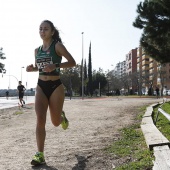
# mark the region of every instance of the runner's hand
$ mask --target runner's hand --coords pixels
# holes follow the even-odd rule
[[[45,72],[51,72],[55,70],[56,68],[55,64],[48,64],[48,66],[47,64],[43,70]]]
[[[32,65],[28,65],[26,68],[27,73],[28,72],[32,72],[34,67],[33,68],[33,64],[30,64]]]

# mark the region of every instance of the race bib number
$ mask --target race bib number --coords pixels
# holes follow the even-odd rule
[[[44,58],[38,58],[36,64],[37,62],[37,66],[40,72],[41,71],[42,72],[46,65],[51,64],[53,64],[52,59],[52,57],[46,57]]]

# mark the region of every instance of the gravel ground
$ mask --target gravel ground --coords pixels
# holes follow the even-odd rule
[[[64,109],[69,120],[70,124],[69,129],[64,131],[61,126],[55,127],[51,124],[49,113],[46,125],[46,129],[47,133],[46,136],[45,153],[46,165],[37,167],[33,167],[29,164],[36,151],[36,145],[35,132],[36,118],[34,110],[34,104],[30,105],[26,108],[19,109],[18,107],[0,110],[0,152],[1,150],[0,159],[1,163],[0,166],[0,170],[30,170],[34,169],[45,170],[110,170],[121,162],[121,160],[114,160],[110,155],[105,153],[102,149],[110,145],[114,141],[119,139],[119,129],[127,126],[135,122],[135,118],[138,113],[140,107],[145,106],[162,101],[162,99],[148,98],[137,98],[121,97],[119,100],[115,97],[110,97],[106,98],[80,99],[65,100]],[[24,114],[14,114],[17,112],[21,112]]]

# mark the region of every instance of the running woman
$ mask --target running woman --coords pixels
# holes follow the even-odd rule
[[[47,111],[48,107],[50,111],[51,120],[54,126],[58,126],[61,124],[62,128],[65,130],[68,128],[69,122],[67,119],[63,110],[64,98],[65,97],[64,92],[64,88],[62,83],[60,79],[60,68],[68,68],[73,67],[77,64],[71,54],[67,51],[66,47],[62,43],[62,41],[60,37],[59,32],[54,26],[52,22],[48,20],[44,20],[40,25],[39,29],[39,33],[42,40],[42,45],[35,49],[35,65],[32,64],[26,67],[27,72],[39,71],[39,76],[37,85],[36,89],[35,104],[35,110],[37,118],[36,129],[37,151],[33,158],[31,162],[32,165],[39,165],[45,163],[44,152],[44,146],[46,134],[45,128]],[[66,62],[61,62],[63,56],[66,60]]]
[[[24,85],[23,86],[21,81],[19,81],[19,85],[17,87],[18,92],[19,96],[19,101],[21,105],[22,108],[25,103],[24,99],[23,101],[24,93],[26,89]]]

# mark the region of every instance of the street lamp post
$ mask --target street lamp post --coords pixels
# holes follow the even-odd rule
[[[25,67],[21,67],[21,83],[22,81],[22,68],[23,68]]]
[[[84,99],[84,75],[83,62],[84,58],[83,60],[84,57],[84,53],[83,44],[83,36],[84,32],[82,32],[82,99]]]
[[[6,74],[2,75],[2,77],[5,76],[9,76],[10,78],[10,76],[14,77],[17,81],[17,85],[19,81],[20,80],[16,79],[18,78],[13,75],[4,75]],[[10,84],[8,88],[10,89]]]

